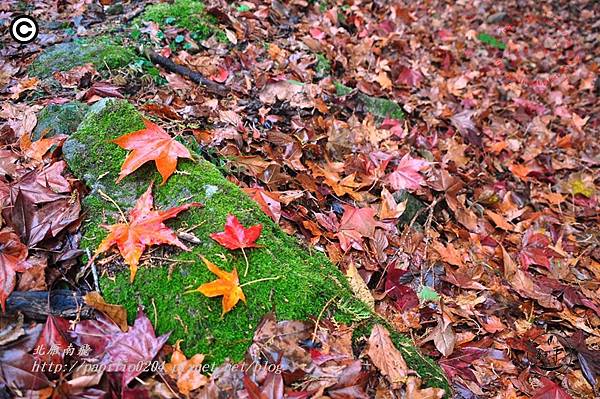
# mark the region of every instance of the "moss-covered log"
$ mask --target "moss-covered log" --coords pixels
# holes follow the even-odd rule
[[[305,249],[292,237],[286,234],[262,212],[258,206],[235,185],[224,178],[216,167],[203,159],[179,161],[177,173],[164,185],[154,188],[155,208],[162,209],[192,201],[202,202],[205,207],[190,209],[171,221],[171,226],[178,231],[185,230],[195,235],[200,242],[192,245],[190,253],[163,246],[155,248],[141,265],[133,284],[129,283],[129,272],[125,265],[112,265],[113,272],[101,277],[101,287],[107,301],[124,305],[132,316],[138,304],[143,305],[159,333],[172,331],[171,340],[184,339],[182,347],[186,353],[205,353],[211,361],[218,362],[226,358],[236,361],[241,359],[261,318],[269,311],[274,311],[279,319],[305,319],[318,316],[329,301],[325,315],[347,323],[366,315],[366,323],[375,320],[364,304],[354,299],[343,275],[323,254]],[[109,141],[119,136],[143,128],[142,117],[130,104],[121,100],[104,100],[93,106],[77,130],[64,144],[64,154],[73,172],[91,188],[91,194],[85,199],[86,215],[82,245],[93,252],[107,232],[100,225],[114,223],[118,217],[117,209],[99,195],[100,190],[108,195],[126,212],[152,181],[161,182],[153,164],[145,165],[116,185],[115,181],[126,152]],[[248,304],[240,303],[221,319],[221,298],[208,298],[198,293],[184,295],[184,292],[216,278],[199,259],[202,254],[225,270],[244,271],[245,261],[240,251],[228,251],[209,238],[209,233],[221,231],[228,213],[236,214],[244,226],[262,223],[263,231],[258,242],[262,247],[247,251],[251,269],[246,277],[240,276],[241,283],[267,277],[278,277],[278,280],[265,281],[244,287]],[[407,338],[399,336],[396,343],[402,347],[410,366],[418,371],[428,385],[447,388],[443,375],[430,359],[422,357]]]

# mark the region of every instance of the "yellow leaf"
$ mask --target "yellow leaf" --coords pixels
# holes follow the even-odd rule
[[[246,301],[245,295],[239,285],[239,280],[236,268],[231,272],[227,272],[222,270],[203,256],[200,256],[210,271],[219,277],[219,279],[201,285],[196,290],[208,297],[223,296],[222,307],[223,307],[222,316],[233,309],[239,300]]]

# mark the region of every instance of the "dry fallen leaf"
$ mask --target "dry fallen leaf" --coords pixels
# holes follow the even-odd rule
[[[98,292],[94,291],[88,293],[84,296],[84,300],[87,305],[105,314],[112,320],[116,323],[123,332],[127,332],[128,328],[127,319],[127,311],[124,307],[120,305],[108,304]]]
[[[394,388],[399,388],[401,384],[406,382],[409,372],[408,367],[399,350],[395,348],[391,340],[390,335],[386,328],[379,324],[375,324],[372,329],[368,342],[368,346],[366,352],[373,363],[388,380]]]
[[[375,308],[375,301],[366,283],[360,275],[353,263],[350,263],[347,270],[346,274],[350,287],[357,298],[364,302],[373,312]]]
[[[181,340],[178,340],[175,345],[174,351],[171,356],[171,361],[165,365],[165,370],[168,375],[176,381],[177,387],[182,394],[188,396],[190,392],[207,384],[209,381],[208,377],[202,374],[202,364],[205,356],[201,354],[194,354],[191,358],[187,359],[185,355],[180,349],[180,344]]]

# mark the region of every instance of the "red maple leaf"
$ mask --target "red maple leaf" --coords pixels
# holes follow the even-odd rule
[[[125,160],[120,171],[117,183],[148,161],[154,160],[157,168],[162,177],[162,183],[163,185],[176,169],[178,158],[191,158],[191,154],[185,146],[177,141],[173,138],[159,126],[147,120],[143,120],[146,128],[120,137],[112,141],[114,143],[127,150],[132,150]]]
[[[63,318],[49,315],[44,326],[44,328],[36,344],[37,351],[34,355],[37,361],[41,363],[56,364],[62,364],[65,350],[69,345],[70,342],[68,338],[69,321]],[[58,351],[54,351],[51,349],[58,349]]]
[[[183,205],[162,211],[153,210],[152,183],[147,190],[138,200],[135,206],[129,213],[129,221],[108,226],[109,234],[100,244],[96,251],[97,255],[110,249],[113,245],[117,246],[125,261],[129,265],[131,272],[130,282],[134,280],[138,267],[140,257],[147,246],[165,243],[176,246],[184,250],[189,250],[177,237],[175,233],[162,222],[174,217],[179,213],[192,207],[198,207],[203,205],[196,202]]]
[[[4,313],[6,300],[15,287],[16,277],[16,273],[25,271],[30,266],[26,261],[28,252],[27,247],[21,243],[18,236],[12,232],[4,231],[0,233],[0,305]]]
[[[396,80],[397,83],[405,84],[409,86],[414,86],[412,87],[418,86],[422,79],[422,75],[417,71],[403,66],[399,75]]]
[[[101,361],[101,363],[108,366],[113,365],[120,365],[123,371],[122,378],[123,388],[137,376],[142,373],[143,368],[133,366],[146,363],[152,361],[169,337],[170,333],[157,337],[150,321],[140,308],[138,314],[133,326],[125,333],[119,332],[111,336],[106,347],[104,356]]]
[[[550,269],[550,259],[554,253],[549,247],[550,243],[550,239],[545,235],[541,233],[535,233],[531,230],[527,230],[523,237],[523,242],[519,256],[519,260],[523,269],[526,270],[533,264],[546,267],[546,268]]]
[[[369,207],[359,208],[348,205],[344,205],[344,213],[338,227],[338,231],[336,235],[340,242],[340,246],[345,253],[351,246],[358,250],[363,250],[362,244],[363,242],[362,237],[374,238],[375,227],[382,227],[382,223],[376,221],[374,217],[378,211]]]
[[[409,154],[406,154],[399,162],[395,170],[388,175],[386,179],[390,186],[396,190],[400,190],[404,189],[409,190],[415,190],[419,188],[421,184],[423,184],[424,180],[423,176],[418,172],[425,169],[429,166],[429,162],[425,161],[426,160],[412,158]]]
[[[535,391],[531,399],[574,399],[558,385],[552,381],[546,378],[541,378],[542,385],[539,389]]]
[[[255,243],[262,231],[262,225],[259,224],[246,228],[241,224],[235,215],[229,214],[227,217],[223,232],[211,233],[210,237],[216,241],[221,245],[231,250],[241,249],[246,261],[246,270],[243,276],[247,276],[248,266],[248,261],[243,248],[251,248],[260,246]]]

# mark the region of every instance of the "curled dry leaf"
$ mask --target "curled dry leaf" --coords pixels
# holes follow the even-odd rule
[[[165,370],[168,375],[176,381],[177,387],[181,393],[187,396],[190,392],[207,384],[209,380],[206,376],[201,373],[204,355],[200,354],[196,354],[188,359],[180,349],[180,344],[181,340],[178,340],[175,345],[175,349],[171,357],[171,361],[165,365]]]
[[[366,283],[360,275],[357,269],[353,263],[350,263],[346,272],[346,275],[351,289],[356,297],[368,305],[368,306],[373,312],[375,308],[375,301]]]

